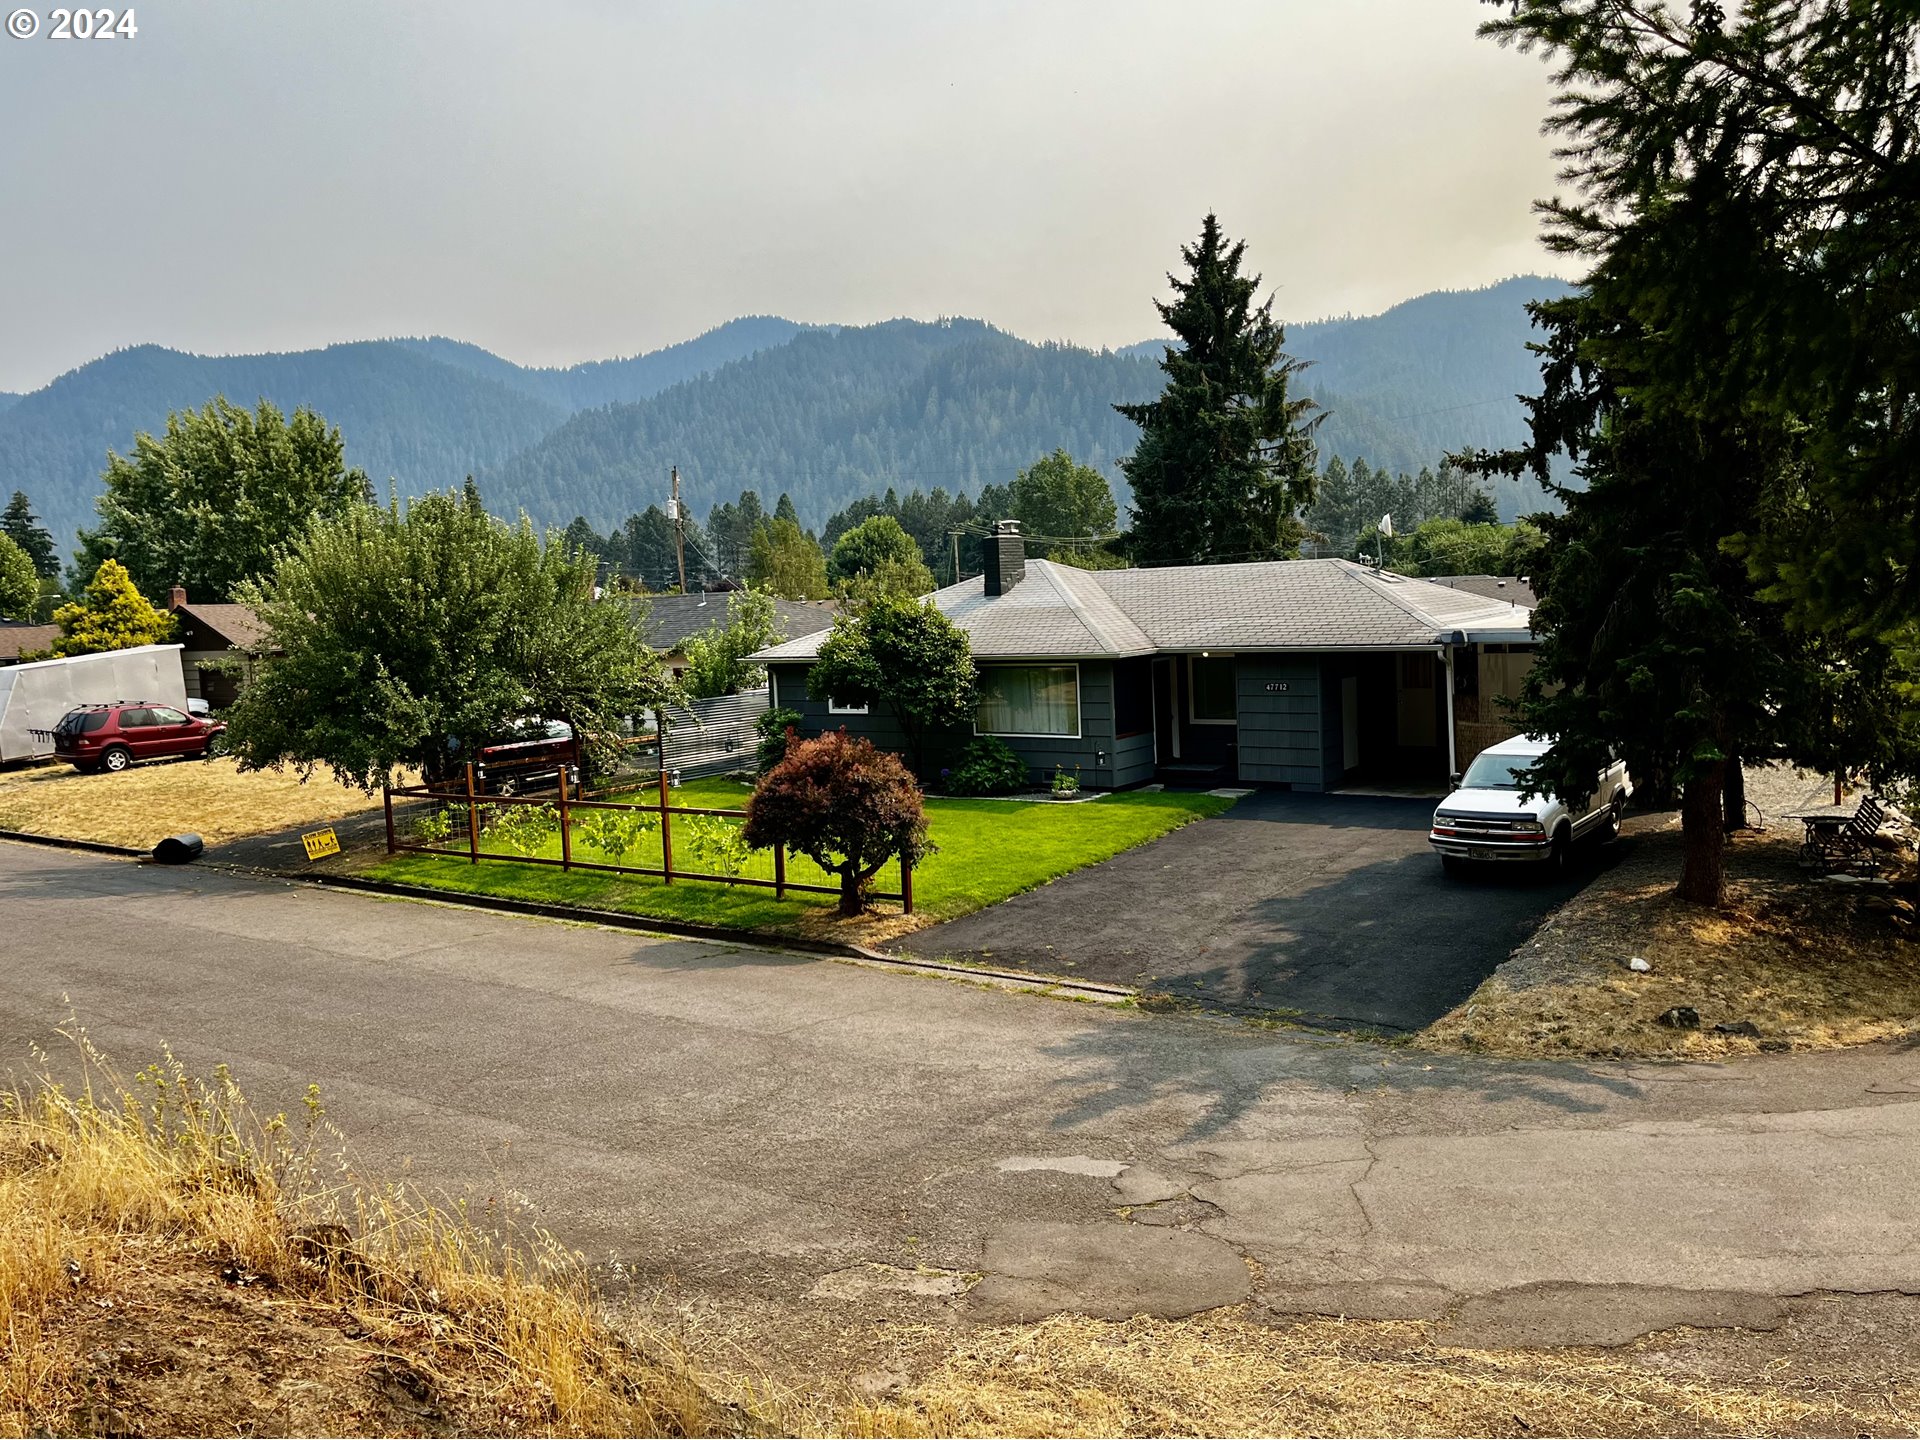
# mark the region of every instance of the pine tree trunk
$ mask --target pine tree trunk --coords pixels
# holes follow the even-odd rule
[[[1746,813],[1746,792],[1743,763],[1739,753],[1733,753],[1725,763],[1723,791],[1723,828],[1728,832],[1750,829]]]
[[[1684,858],[1678,893],[1682,899],[1704,906],[1720,906],[1724,896],[1724,762],[1720,762],[1688,781],[1683,788],[1682,811]]]

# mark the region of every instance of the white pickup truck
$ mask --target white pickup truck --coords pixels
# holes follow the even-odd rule
[[[1574,842],[1592,838],[1607,842],[1618,836],[1623,812],[1634,791],[1624,763],[1616,760],[1600,773],[1596,790],[1583,807],[1572,806],[1549,794],[1522,799],[1520,774],[1551,746],[1548,741],[1520,735],[1482,750],[1434,813],[1429,839],[1449,873],[1487,862],[1512,861],[1543,862],[1560,871],[1569,864]]]

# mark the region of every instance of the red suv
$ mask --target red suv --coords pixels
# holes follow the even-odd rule
[[[82,706],[67,713],[53,729],[55,758],[68,761],[78,770],[120,772],[137,760],[181,756],[205,756],[225,727],[223,723],[200,719],[158,702],[120,702]]]

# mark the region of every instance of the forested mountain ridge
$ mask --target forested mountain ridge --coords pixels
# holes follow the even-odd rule
[[[775,316],[749,316],[730,321],[687,341],[624,358],[585,362],[564,368],[524,368],[470,343],[440,337],[408,338],[397,342],[442,363],[493,379],[568,412],[649,398],[671,386],[784,343],[809,327]]]
[[[137,431],[160,432],[170,411],[202,407],[217,394],[249,408],[264,396],[286,412],[309,405],[344,432],[349,462],[365,469],[383,494],[390,476],[405,494],[458,483],[465,475],[536,443],[565,419],[566,411],[485,376],[456,369],[398,343],[369,340],[298,353],[205,358],[150,345],[119,351],[71,372],[0,413],[0,483],[28,492],[40,517],[64,550],[72,546],[77,529],[94,521],[93,505],[109,450],[130,454]]]
[[[697,513],[746,489],[791,496],[803,521],[815,525],[856,496],[895,488],[978,492],[1060,445],[1105,471],[1134,444],[1134,426],[1112,410],[1114,401],[1149,397],[1158,390],[1158,367],[1143,359],[1056,345],[1034,345],[975,320],[903,321],[802,333],[787,344],[675,387],[648,401],[579,413],[537,446],[479,477],[488,504],[556,523],[578,513],[600,529],[665,498],[669,467],[679,466],[683,495]]]
[[[443,338],[372,340],[283,354],[204,358],[147,344],[104,356],[23,397],[0,397],[0,489],[23,489],[64,550],[90,522],[108,450],[130,452],[136,432],[160,430],[169,411],[204,406],[216,393],[245,406],[265,397],[286,411],[309,404],[344,432],[349,462],[409,495],[478,475],[489,503],[506,514],[523,505],[538,522],[561,525],[579,513],[603,529],[665,497],[669,466],[680,466],[685,496],[697,514],[747,488],[792,495],[804,523],[815,526],[862,495],[939,487],[973,494],[1061,446],[1108,475],[1125,505],[1115,461],[1134,447],[1136,430],[1110,407],[1158,393],[1160,341],[1115,352],[1027,342],[978,320],[896,321],[860,327],[811,327],[767,316],[742,318],[659,352],[559,369],[524,368],[471,344]],[[1412,473],[1457,446],[1512,444],[1525,435],[1517,395],[1538,389],[1524,301],[1566,291],[1564,282],[1525,276],[1482,290],[1424,295],[1376,316],[1292,325],[1287,349],[1312,362],[1303,385],[1332,410],[1318,434],[1321,452]],[[1539,506],[1539,492],[1505,483],[1495,491],[1504,518]]]

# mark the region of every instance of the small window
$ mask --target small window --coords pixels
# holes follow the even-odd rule
[[[980,735],[1078,738],[1080,734],[1078,666],[987,666],[980,671],[975,730]]]
[[[124,729],[149,727],[157,723],[153,717],[153,712],[146,708],[128,708],[120,712],[118,718],[120,727]]]
[[[867,703],[853,704],[844,704],[830,697],[827,703],[828,713],[834,715],[868,715],[871,709]]]
[[[1235,663],[1232,657],[1189,656],[1190,719],[1196,724],[1234,724],[1237,720],[1237,701],[1235,685]]]
[[[153,709],[148,712],[152,718],[152,723],[159,725],[171,725],[187,723],[188,717],[179,711],[169,708],[162,707]]]

